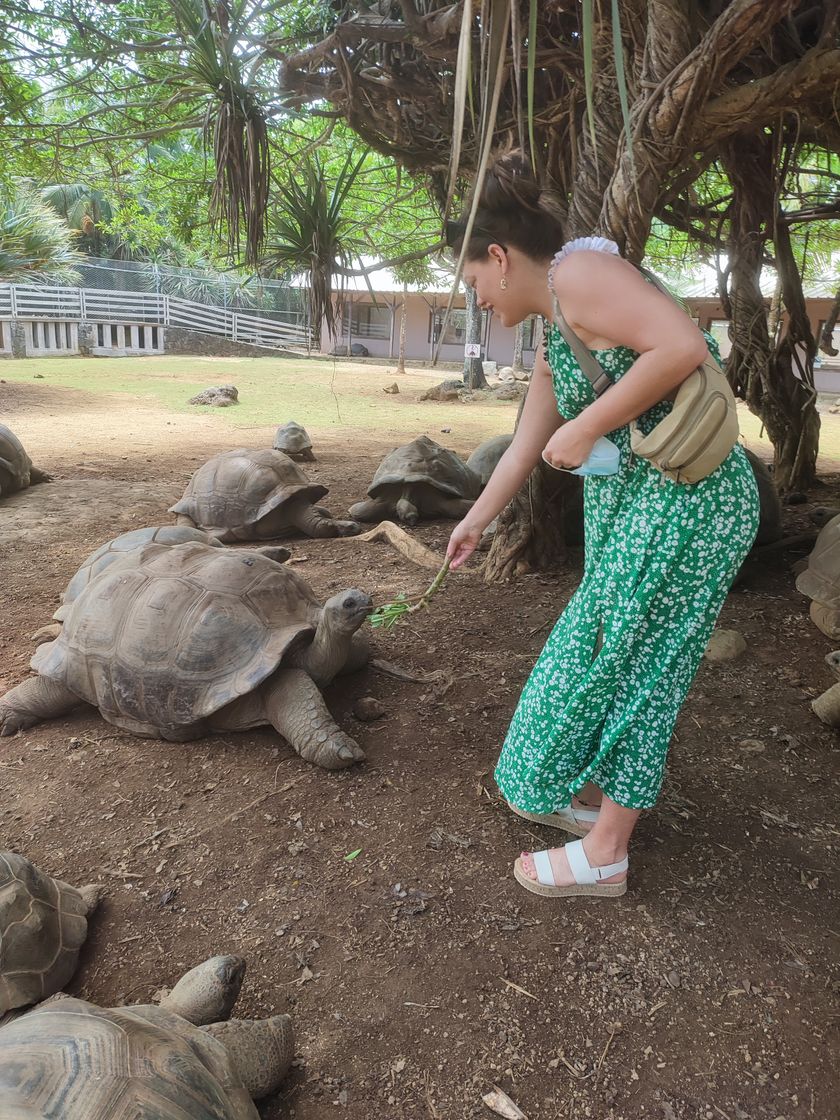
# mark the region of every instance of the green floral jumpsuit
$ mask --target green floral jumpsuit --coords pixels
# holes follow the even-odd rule
[[[742,448],[737,445],[717,471],[696,484],[668,481],[645,460],[631,455],[628,426],[608,434],[622,452],[618,474],[584,479],[585,562],[583,580],[555,626],[523,690],[496,768],[496,780],[508,803],[531,812],[546,813],[568,806],[572,795],[591,779],[616,803],[632,809],[650,808],[657,802],[671,733],[727,592],[754,539],[758,527],[759,500],[754,475]],[[593,390],[557,327],[547,327],[546,347],[559,413],[573,419],[594,400]],[[632,366],[638,354],[620,346],[592,352],[615,381]],[[638,423],[645,434],[672,408],[667,401],[649,410]],[[718,356],[715,341],[707,336],[710,349]]]

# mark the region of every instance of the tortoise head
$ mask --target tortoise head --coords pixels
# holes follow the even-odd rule
[[[325,603],[322,613],[322,621],[327,624],[332,632],[347,634],[351,634],[358,630],[373,608],[373,602],[371,596],[357,589],[352,588],[344,590],[333,596]]]
[[[227,1019],[238,997],[245,972],[246,964],[243,958],[233,955],[219,955],[205,961],[191,970],[182,977],[169,994],[161,1000],[161,1007],[181,1016],[196,1026]]]
[[[840,678],[840,650],[835,650],[825,656],[825,661],[837,677]]]

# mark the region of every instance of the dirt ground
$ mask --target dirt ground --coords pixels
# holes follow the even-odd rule
[[[366,763],[330,774],[307,766],[270,729],[180,744],[133,738],[86,711],[1,741],[0,842],[73,882],[100,881],[108,886],[70,990],[104,1004],[143,1001],[208,955],[236,951],[249,962],[238,1014],[260,1016],[288,1010],[294,1016],[298,1059],[280,1095],[259,1104],[264,1120],[456,1120],[491,1116],[480,1099],[496,1083],[533,1119],[788,1120],[837,1116],[840,965],[838,754],[836,737],[812,716],[808,701],[832,682],[822,657],[833,647],[811,624],[788,567],[799,553],[784,553],[751,570],[726,604],[720,622],[745,636],[748,651],[733,664],[704,663],[679,721],[662,802],[642,819],[631,853],[630,891],[619,901],[546,902],[520,890],[509,870],[521,848],[547,846],[559,836],[505,812],[492,780],[494,762],[521,686],[551,625],[576,585],[578,569],[524,577],[514,584],[488,588],[476,574],[452,577],[430,611],[374,642],[380,654],[410,670],[445,670],[449,688],[397,681],[369,669],[328,689],[327,698],[337,720],[366,750]],[[36,384],[0,385],[0,414],[57,481],[12,497],[0,506],[0,688],[11,687],[27,674],[32,632],[49,619],[63,587],[89,550],[127,528],[171,521],[167,509],[200,461],[232,445],[231,432],[211,416],[178,415]],[[384,544],[299,540],[291,544],[300,572],[322,598],[349,584],[369,590],[378,601],[425,587],[429,573],[408,566]],[[318,461],[306,470],[331,488],[328,503],[336,514],[358,499],[387,445],[333,436],[317,440]],[[368,725],[353,718],[353,702],[365,694],[381,699],[386,716]],[[417,529],[423,543],[442,550],[450,525],[436,522]],[[791,532],[806,525],[809,504],[784,510]],[[840,476],[812,498],[840,503]],[[242,432],[241,443],[266,446],[267,430]]]

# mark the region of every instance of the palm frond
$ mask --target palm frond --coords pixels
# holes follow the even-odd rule
[[[17,195],[0,206],[0,281],[7,283],[33,283],[78,284],[81,277],[76,269],[83,257],[74,248],[75,235],[60,215],[32,190],[21,190]]]

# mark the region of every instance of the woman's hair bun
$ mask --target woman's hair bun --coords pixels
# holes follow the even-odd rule
[[[540,208],[541,187],[534,175],[530,162],[521,150],[512,150],[498,154],[488,166],[481,192],[479,206],[484,210],[500,212],[519,211],[523,209],[538,212]]]

